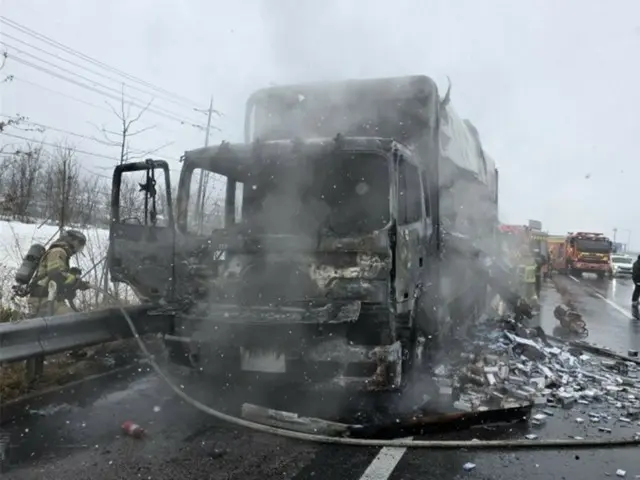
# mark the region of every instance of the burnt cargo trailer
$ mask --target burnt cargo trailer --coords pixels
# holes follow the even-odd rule
[[[236,376],[238,370],[305,382],[380,391],[401,388],[413,367],[434,347],[428,339],[439,339],[455,321],[473,318],[486,299],[486,287],[471,273],[467,259],[448,253],[441,228],[475,239],[487,238],[497,218],[497,177],[494,165],[484,153],[475,127],[455,115],[447,95],[441,100],[434,82],[425,76],[270,88],[258,91],[248,99],[245,143],[195,149],[184,154],[174,216],[168,190],[168,225],[123,225],[113,221],[109,261],[113,278],[129,283],[148,298],[168,300],[173,307],[173,330],[165,339],[175,360],[189,363],[200,370]],[[206,199],[199,194],[198,180],[212,174],[225,193],[216,215],[204,216]],[[167,163],[151,162],[117,167],[113,190],[118,192],[121,174],[146,169],[145,185],[156,182],[150,171],[161,168],[169,176]],[[158,249],[172,264],[160,269],[158,260],[149,259],[145,275],[139,262]],[[120,217],[114,192],[114,220]],[[437,310],[428,300],[437,299]]]
[[[429,170],[430,176],[437,179],[439,198],[435,199],[443,224],[475,236],[483,235],[498,223],[498,182],[495,162],[484,152],[477,130],[470,121],[461,119],[451,106],[449,90],[441,100],[435,82],[426,75],[391,78],[357,80],[265,88],[256,92],[248,99],[245,114],[245,141],[297,139],[342,136],[390,138],[405,145],[418,153],[420,160]]]

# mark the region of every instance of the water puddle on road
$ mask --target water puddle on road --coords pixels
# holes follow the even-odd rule
[[[56,413],[69,411],[73,409],[73,407],[66,403],[60,404],[50,405],[42,408],[29,410],[29,415],[38,416],[51,416],[56,414]]]
[[[157,386],[160,379],[154,376],[146,376],[134,381],[122,389],[110,392],[95,401],[94,406],[99,407],[112,405],[134,397],[138,400],[142,396],[148,393],[148,396],[153,395],[154,389]]]

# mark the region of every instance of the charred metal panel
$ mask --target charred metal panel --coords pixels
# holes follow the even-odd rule
[[[424,236],[424,227],[421,223],[411,225],[398,227],[396,250],[396,273],[395,277],[396,301],[396,313],[401,314],[406,313],[412,310],[416,287],[420,284],[424,250],[424,246],[423,242]]]
[[[341,364],[343,368],[342,372],[332,379],[331,383],[343,387],[348,387],[371,391],[395,390],[401,386],[402,376],[402,348],[400,342],[395,342],[390,345],[383,345],[371,347],[349,345],[344,339],[337,339],[324,342],[305,354],[305,358],[314,362],[332,362]],[[344,374],[348,364],[371,363],[376,367],[373,375],[369,377],[358,377]]]
[[[276,307],[242,306],[235,304],[223,304],[215,303],[201,304],[189,313],[180,315],[180,320],[210,321],[216,324],[245,325],[271,325],[332,324],[353,323],[358,320],[361,309],[361,303],[355,300],[354,302],[329,304],[314,308],[288,307]]]
[[[206,239],[202,239],[203,243],[207,243],[208,248],[215,250],[222,249],[229,253],[246,254],[256,254],[265,252],[274,253],[325,253],[329,254],[336,253],[357,253],[389,255],[388,231],[384,230],[375,231],[370,234],[357,237],[338,237],[326,235],[316,238],[308,236],[285,234],[257,234],[247,231],[240,226],[237,227],[214,232]]]
[[[303,138],[333,136],[339,133],[350,136],[385,137],[405,141],[419,136],[427,129],[435,126],[436,120],[428,105],[437,102],[437,89],[435,83],[428,76],[409,76],[404,77],[342,81],[266,88],[255,92],[247,102],[245,122],[245,141],[250,142],[256,138],[267,139]]]
[[[331,299],[357,300],[384,303],[390,267],[390,256],[361,253],[324,253],[319,255],[288,253],[264,253],[260,254],[233,254],[220,269],[220,276],[213,282],[221,301],[235,299],[240,303],[247,305],[300,302],[315,300],[319,301]]]
[[[112,224],[108,254],[111,281],[122,282],[131,286],[141,298],[150,299],[166,298],[170,297],[171,282],[173,275],[173,246],[174,236],[171,228],[142,227],[137,225]]]

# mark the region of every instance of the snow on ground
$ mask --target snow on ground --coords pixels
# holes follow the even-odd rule
[[[35,243],[39,243],[45,246],[49,245],[59,237],[59,230],[57,226],[38,223],[28,224],[15,221],[0,221],[0,305],[9,306],[12,293],[10,288],[14,283],[14,276],[30,246]],[[100,263],[104,258],[107,252],[108,242],[108,230],[93,227],[87,228],[72,227],[82,231],[87,237],[87,244],[82,253],[72,258],[71,265],[80,267],[83,272],[89,272],[83,279],[99,286],[103,274],[104,262]],[[87,292],[81,300],[89,300],[92,296],[94,301],[98,301],[95,292]],[[14,307],[24,307],[23,302],[18,302]],[[124,292],[125,298],[130,297],[131,291]]]

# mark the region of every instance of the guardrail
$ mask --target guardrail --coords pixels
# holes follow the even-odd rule
[[[119,308],[111,308],[90,312],[81,312],[55,316],[29,319],[14,323],[0,324],[0,364],[17,362],[50,355],[132,337],[132,333]],[[170,314],[150,314],[159,307],[147,305],[125,307],[140,335],[150,333],[164,333],[169,332],[171,318]]]

